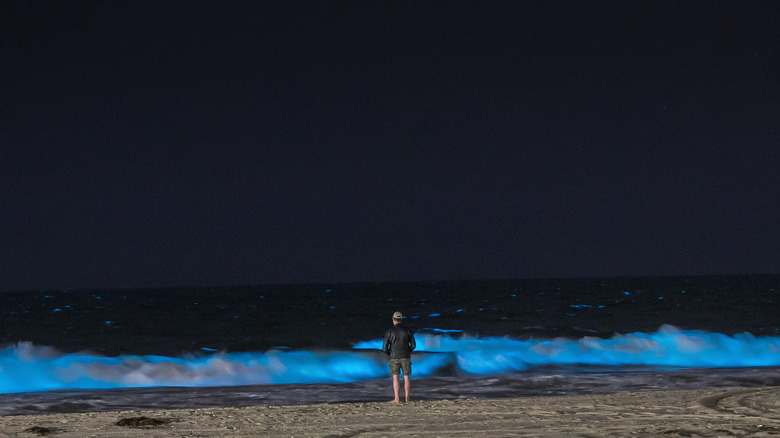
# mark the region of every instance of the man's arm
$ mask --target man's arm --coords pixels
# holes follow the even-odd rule
[[[411,350],[415,350],[416,346],[416,343],[413,332],[410,329],[409,333],[410,337],[410,344]]]
[[[383,346],[382,350],[386,353],[384,354],[390,355],[390,334],[389,329],[385,334],[383,344]]]

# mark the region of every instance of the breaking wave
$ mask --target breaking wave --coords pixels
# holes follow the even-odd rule
[[[169,357],[152,355],[105,357],[87,353],[62,354],[52,348],[21,342],[0,350],[0,394],[70,389],[95,389],[174,386],[187,387],[306,383],[343,383],[376,379],[387,376],[386,356],[381,352],[381,339],[357,343],[351,351],[272,350],[267,352],[217,353],[198,356]],[[619,334],[609,339],[586,337],[579,339],[537,339],[521,340],[502,337],[478,338],[465,335],[442,334],[433,328],[415,335],[418,347],[413,356],[413,373],[416,378],[449,375],[485,375],[517,372],[545,365],[648,366],[687,368],[758,367],[780,365],[780,337],[756,337],[748,333],[733,335],[679,329],[665,325],[654,333]]]

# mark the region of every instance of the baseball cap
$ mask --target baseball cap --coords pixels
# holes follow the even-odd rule
[[[398,320],[403,319],[403,316],[401,312],[397,311],[393,314],[392,318]]]

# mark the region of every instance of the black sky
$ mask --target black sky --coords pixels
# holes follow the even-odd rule
[[[706,274],[779,273],[780,226],[780,2],[774,1],[619,1],[273,2],[59,2],[11,1],[0,3],[0,290],[223,285],[276,283]]]

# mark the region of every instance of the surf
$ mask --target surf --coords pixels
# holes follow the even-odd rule
[[[22,342],[0,349],[0,394],[72,389],[102,389],[156,387],[190,387],[322,383],[346,383],[379,379],[387,376],[387,358],[381,351],[382,339],[356,342],[351,350],[308,350],[274,349],[263,352],[210,352],[177,356],[140,355],[102,356],[87,352],[62,354],[54,348]],[[732,335],[680,329],[666,325],[653,333],[618,334],[606,339],[596,337],[540,339],[517,339],[506,337],[475,337],[465,333],[428,329],[416,334],[417,348],[412,357],[414,378],[454,375],[483,376],[521,372],[550,365],[627,367],[636,366],[691,368],[764,367],[780,365],[780,337],[757,337],[747,333]]]

